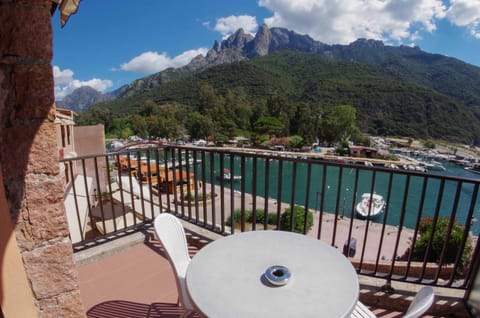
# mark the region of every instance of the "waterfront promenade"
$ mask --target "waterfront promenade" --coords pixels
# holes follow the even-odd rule
[[[314,224],[307,235],[320,239],[338,248],[342,251],[343,247],[349,236],[356,239],[356,251],[353,259],[359,259],[363,256],[363,261],[376,261],[378,256],[378,261],[388,261],[397,256],[401,256],[410,246],[414,234],[412,229],[400,228],[396,226],[386,225],[384,229],[382,224],[376,222],[357,219],[352,219],[348,217],[339,215],[336,219],[334,214],[327,211],[322,214],[310,208],[314,216]],[[221,187],[215,184],[215,191],[216,197],[214,201],[211,200],[207,201],[207,222],[211,224],[213,217],[212,211],[215,210],[215,219],[218,227],[220,228],[220,222],[222,214],[222,209],[220,200],[221,192]],[[265,198],[258,196],[254,198],[251,194],[245,193],[244,200],[245,211],[252,211],[255,202],[255,206],[257,210],[263,210],[265,206]],[[225,221],[233,212],[230,207],[231,197],[230,189],[225,187],[223,191],[225,200],[223,210]],[[233,197],[234,205],[234,211],[241,208],[242,204],[242,197],[240,192],[234,191]],[[268,213],[276,213],[278,208],[277,204],[277,200],[269,198],[268,201]],[[177,203],[177,212],[189,215],[188,206],[183,206]],[[199,206],[198,215],[200,220],[203,220],[203,202],[199,202]],[[290,208],[290,204],[282,202],[280,208],[281,213]],[[175,211],[175,206],[172,195],[170,198],[170,211]],[[162,203],[164,208],[167,201],[166,194],[162,194]],[[211,193],[211,184],[205,184],[207,193]],[[256,224],[256,230],[260,230],[264,228],[263,224]],[[192,217],[195,218],[195,206],[191,206]],[[246,224],[246,231],[251,230],[252,224]],[[378,255],[378,246],[382,238],[382,246]],[[394,250],[398,239],[398,250]],[[351,222],[353,231],[349,234]],[[225,231],[230,232],[230,228],[227,227]],[[214,203],[215,209],[211,208]],[[322,220],[320,225],[320,216]]]

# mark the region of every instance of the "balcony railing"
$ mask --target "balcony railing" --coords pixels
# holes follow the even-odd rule
[[[339,248],[353,263],[359,274],[386,279],[387,285],[392,281],[400,281],[466,290],[470,289],[479,259],[478,237],[480,226],[477,222],[479,211],[479,180],[436,174],[368,166],[280,152],[265,152],[198,147],[160,146],[63,160],[67,186],[65,200],[70,232],[75,251],[139,229],[160,213],[169,212],[208,230],[226,235],[239,231],[272,229],[295,230],[313,236]],[[368,213],[373,213],[373,195],[381,195],[386,203],[379,215],[360,219],[356,210],[363,193],[370,193],[366,203]]]

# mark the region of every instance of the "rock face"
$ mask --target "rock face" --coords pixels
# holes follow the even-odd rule
[[[180,68],[171,68],[163,71],[137,80],[111,93],[104,95],[90,88],[81,88],[76,90],[62,101],[57,102],[57,106],[71,109],[78,112],[83,112],[92,104],[120,97],[130,97],[138,91],[150,90],[169,81],[183,76],[202,71],[209,67],[221,64],[253,59],[284,49],[290,49],[324,55],[330,58],[347,59],[352,60],[356,59],[355,54],[351,55],[350,50],[358,50],[373,49],[381,51],[384,44],[380,41],[366,40],[359,40],[348,46],[338,45],[327,45],[317,41],[306,35],[302,35],[290,30],[282,28],[270,28],[266,25],[262,25],[258,30],[255,36],[245,33],[243,29],[239,29],[232,35],[221,42],[215,41],[212,48],[207,52],[206,56],[200,55],[192,59],[190,63]]]
[[[271,33],[267,26],[263,25],[264,26],[260,27],[253,41],[251,50],[249,56],[251,58],[253,58],[266,55],[269,53],[270,49]]]
[[[70,109],[76,112],[80,113],[88,109],[93,104],[114,99],[116,97],[111,94],[104,94],[88,86],[84,86],[74,90],[71,94],[67,96],[61,101],[56,101],[56,104],[58,107]]]
[[[189,64],[190,69],[199,70],[203,68],[224,63],[228,63],[255,58],[267,55],[278,50],[285,49],[293,49],[305,52],[312,52],[319,53],[319,49],[325,46],[321,43],[312,39],[307,35],[301,35],[283,28],[274,28],[270,29],[267,25],[262,25],[258,30],[255,37],[249,34],[245,34],[242,28],[227,39],[222,41],[221,43],[215,42],[213,48],[209,51],[204,59],[204,63],[195,65],[201,68],[196,68]]]
[[[307,35],[301,35],[283,28],[270,28],[266,25],[262,25],[258,30],[255,36],[245,33],[243,29],[239,29],[232,35],[221,42],[215,41],[213,47],[207,52],[206,56],[199,55],[193,59],[190,63],[183,67],[176,69],[169,69],[135,81],[118,93],[119,97],[125,97],[133,95],[138,90],[147,90],[158,86],[171,79],[201,71],[209,67],[221,64],[247,60],[267,55],[275,51],[283,49],[293,49],[305,52],[312,52],[319,53],[321,49],[327,46],[313,39]]]

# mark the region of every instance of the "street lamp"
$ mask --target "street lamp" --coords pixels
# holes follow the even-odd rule
[[[319,212],[318,209],[319,197],[321,194],[322,193],[317,191],[316,193],[315,202],[315,211],[318,212]]]
[[[343,199],[343,206],[341,218],[342,220],[344,217],[344,215],[346,203],[346,193],[348,193],[349,189],[349,187],[346,187]]]

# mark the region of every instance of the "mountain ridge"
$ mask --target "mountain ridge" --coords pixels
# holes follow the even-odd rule
[[[192,59],[190,63],[180,68],[171,68],[136,80],[116,90],[106,94],[106,100],[131,96],[139,92],[154,89],[169,81],[173,80],[199,72],[216,65],[254,59],[284,49],[292,49],[304,52],[317,54],[333,60],[342,60],[382,66],[393,75],[401,76],[403,80],[412,81],[418,84],[426,86],[460,99],[473,108],[476,116],[480,118],[480,92],[474,88],[480,86],[480,68],[451,57],[425,52],[418,47],[384,45],[383,41],[368,39],[359,39],[347,45],[334,44],[328,45],[315,40],[307,35],[301,35],[283,28],[270,28],[263,24],[254,36],[245,33],[243,29],[239,29],[229,37],[221,42],[215,41],[212,47],[205,56],[199,55]],[[452,89],[452,84],[445,85],[444,76],[458,78]],[[447,74],[441,69],[436,68],[448,68]],[[463,87],[471,87],[467,92]],[[415,64],[415,67],[409,67],[408,64]]]
[[[70,94],[63,99],[55,102],[56,106],[62,108],[66,108],[74,111],[80,113],[86,111],[92,105],[98,103],[112,100],[117,98],[116,91],[104,94],[100,92],[89,86],[83,86],[76,89]]]
[[[363,131],[382,131],[401,132],[396,122],[408,123],[408,135],[412,136],[416,130],[422,131],[427,138],[432,131],[434,137],[442,136],[442,129],[447,130],[443,133],[461,139],[475,141],[480,140],[480,90],[480,68],[450,57],[426,52],[417,47],[385,45],[382,41],[367,39],[359,39],[347,45],[329,45],[313,40],[310,36],[297,34],[293,31],[281,28],[269,28],[265,25],[260,28],[255,36],[245,33],[241,28],[228,38],[220,42],[215,41],[213,46],[205,56],[200,55],[192,59],[190,63],[180,68],[173,68],[136,80],[116,91],[114,95],[125,101],[111,104],[102,103],[103,107],[110,108],[110,112],[118,112],[126,115],[141,108],[140,102],[144,96],[150,96],[152,101],[158,105],[171,102],[184,104],[187,96],[195,96],[192,90],[200,89],[197,79],[202,79],[216,91],[225,84],[217,80],[213,82],[209,78],[218,78],[213,72],[236,71],[236,63],[253,62],[280,52],[291,50],[305,54],[310,54],[326,61],[333,61],[339,69],[348,70],[350,78],[344,77],[338,78],[339,83],[331,83],[328,78],[319,78],[322,73],[320,68],[317,75],[309,74],[310,83],[303,83],[303,88],[291,83],[285,85],[308,92],[308,85],[321,94],[307,94],[306,102],[327,103],[343,104],[348,103],[361,108]],[[274,91],[280,88],[275,85],[282,81],[282,73],[288,77],[289,71],[280,70],[271,65],[268,70],[251,66],[249,70],[242,69],[244,78],[229,79],[237,81],[231,88],[235,90],[244,84],[251,85],[248,80],[257,81],[260,86],[270,85]],[[376,73],[373,81],[383,78],[394,84],[386,88],[378,85],[365,86],[363,91],[351,85],[364,86],[362,80],[356,77]],[[296,66],[296,59],[304,59],[300,54],[288,54],[275,62],[284,63],[287,68]],[[452,111],[462,112],[456,125],[462,125],[462,117],[468,121],[469,133],[462,127],[455,127],[450,120],[453,116],[447,116]],[[443,125],[441,121],[433,120],[440,128],[432,127],[424,120],[443,117],[448,124]],[[187,103],[192,111],[196,111],[194,99],[188,99]],[[419,115],[423,119],[417,119],[405,112],[415,112],[421,109]],[[273,81],[265,75],[271,71],[279,73]],[[166,85],[173,82],[178,82],[188,86],[188,91],[178,85]],[[414,96],[405,91],[405,87],[411,87],[418,95]],[[399,101],[404,97],[400,94],[404,94],[412,105]],[[259,99],[267,103],[265,96],[257,95]],[[376,114],[374,118],[366,118],[365,114]],[[388,95],[381,91],[374,92],[379,89],[387,89]],[[167,92],[186,95],[176,97]],[[382,114],[388,114],[388,123],[384,119]],[[217,68],[222,65],[232,65],[232,67]],[[303,81],[302,76],[297,76],[296,81]],[[132,96],[142,96],[137,102]],[[119,110],[112,109],[114,105],[122,108]],[[328,90],[323,89],[321,85],[328,85]],[[366,70],[362,70],[362,65],[369,66]],[[398,109],[398,105],[403,105],[404,110]],[[219,77],[228,78],[225,73]],[[397,85],[399,93],[394,93]],[[327,91],[335,87],[337,91]],[[263,94],[271,94],[266,89]],[[284,59],[292,59],[286,63]],[[97,113],[103,112],[96,108]],[[280,94],[286,94],[280,89]],[[355,65],[359,66],[355,71]],[[363,105],[369,105],[367,109]]]
[[[189,76],[165,83],[161,87],[140,92],[132,96],[94,105],[89,111],[81,115],[83,124],[104,123],[107,132],[117,135],[123,127],[130,127],[134,132],[144,136],[167,136],[168,127],[179,127],[177,131],[186,131],[193,136],[202,128],[192,128],[192,120],[209,131],[202,136],[218,133],[229,136],[249,134],[255,130],[255,122],[261,117],[277,118],[283,124],[283,135],[299,135],[308,141],[314,140],[315,134],[328,137],[328,131],[323,131],[316,119],[323,120],[336,106],[349,105],[356,109],[356,125],[362,131],[373,135],[402,136],[427,139],[432,138],[468,143],[480,141],[480,123],[471,110],[461,101],[427,87],[406,81],[384,71],[383,67],[347,61],[337,61],[311,53],[304,53],[293,50],[282,50],[259,58],[237,62],[220,64]],[[170,138],[178,138],[174,133]],[[163,118],[169,118],[166,123]]]

